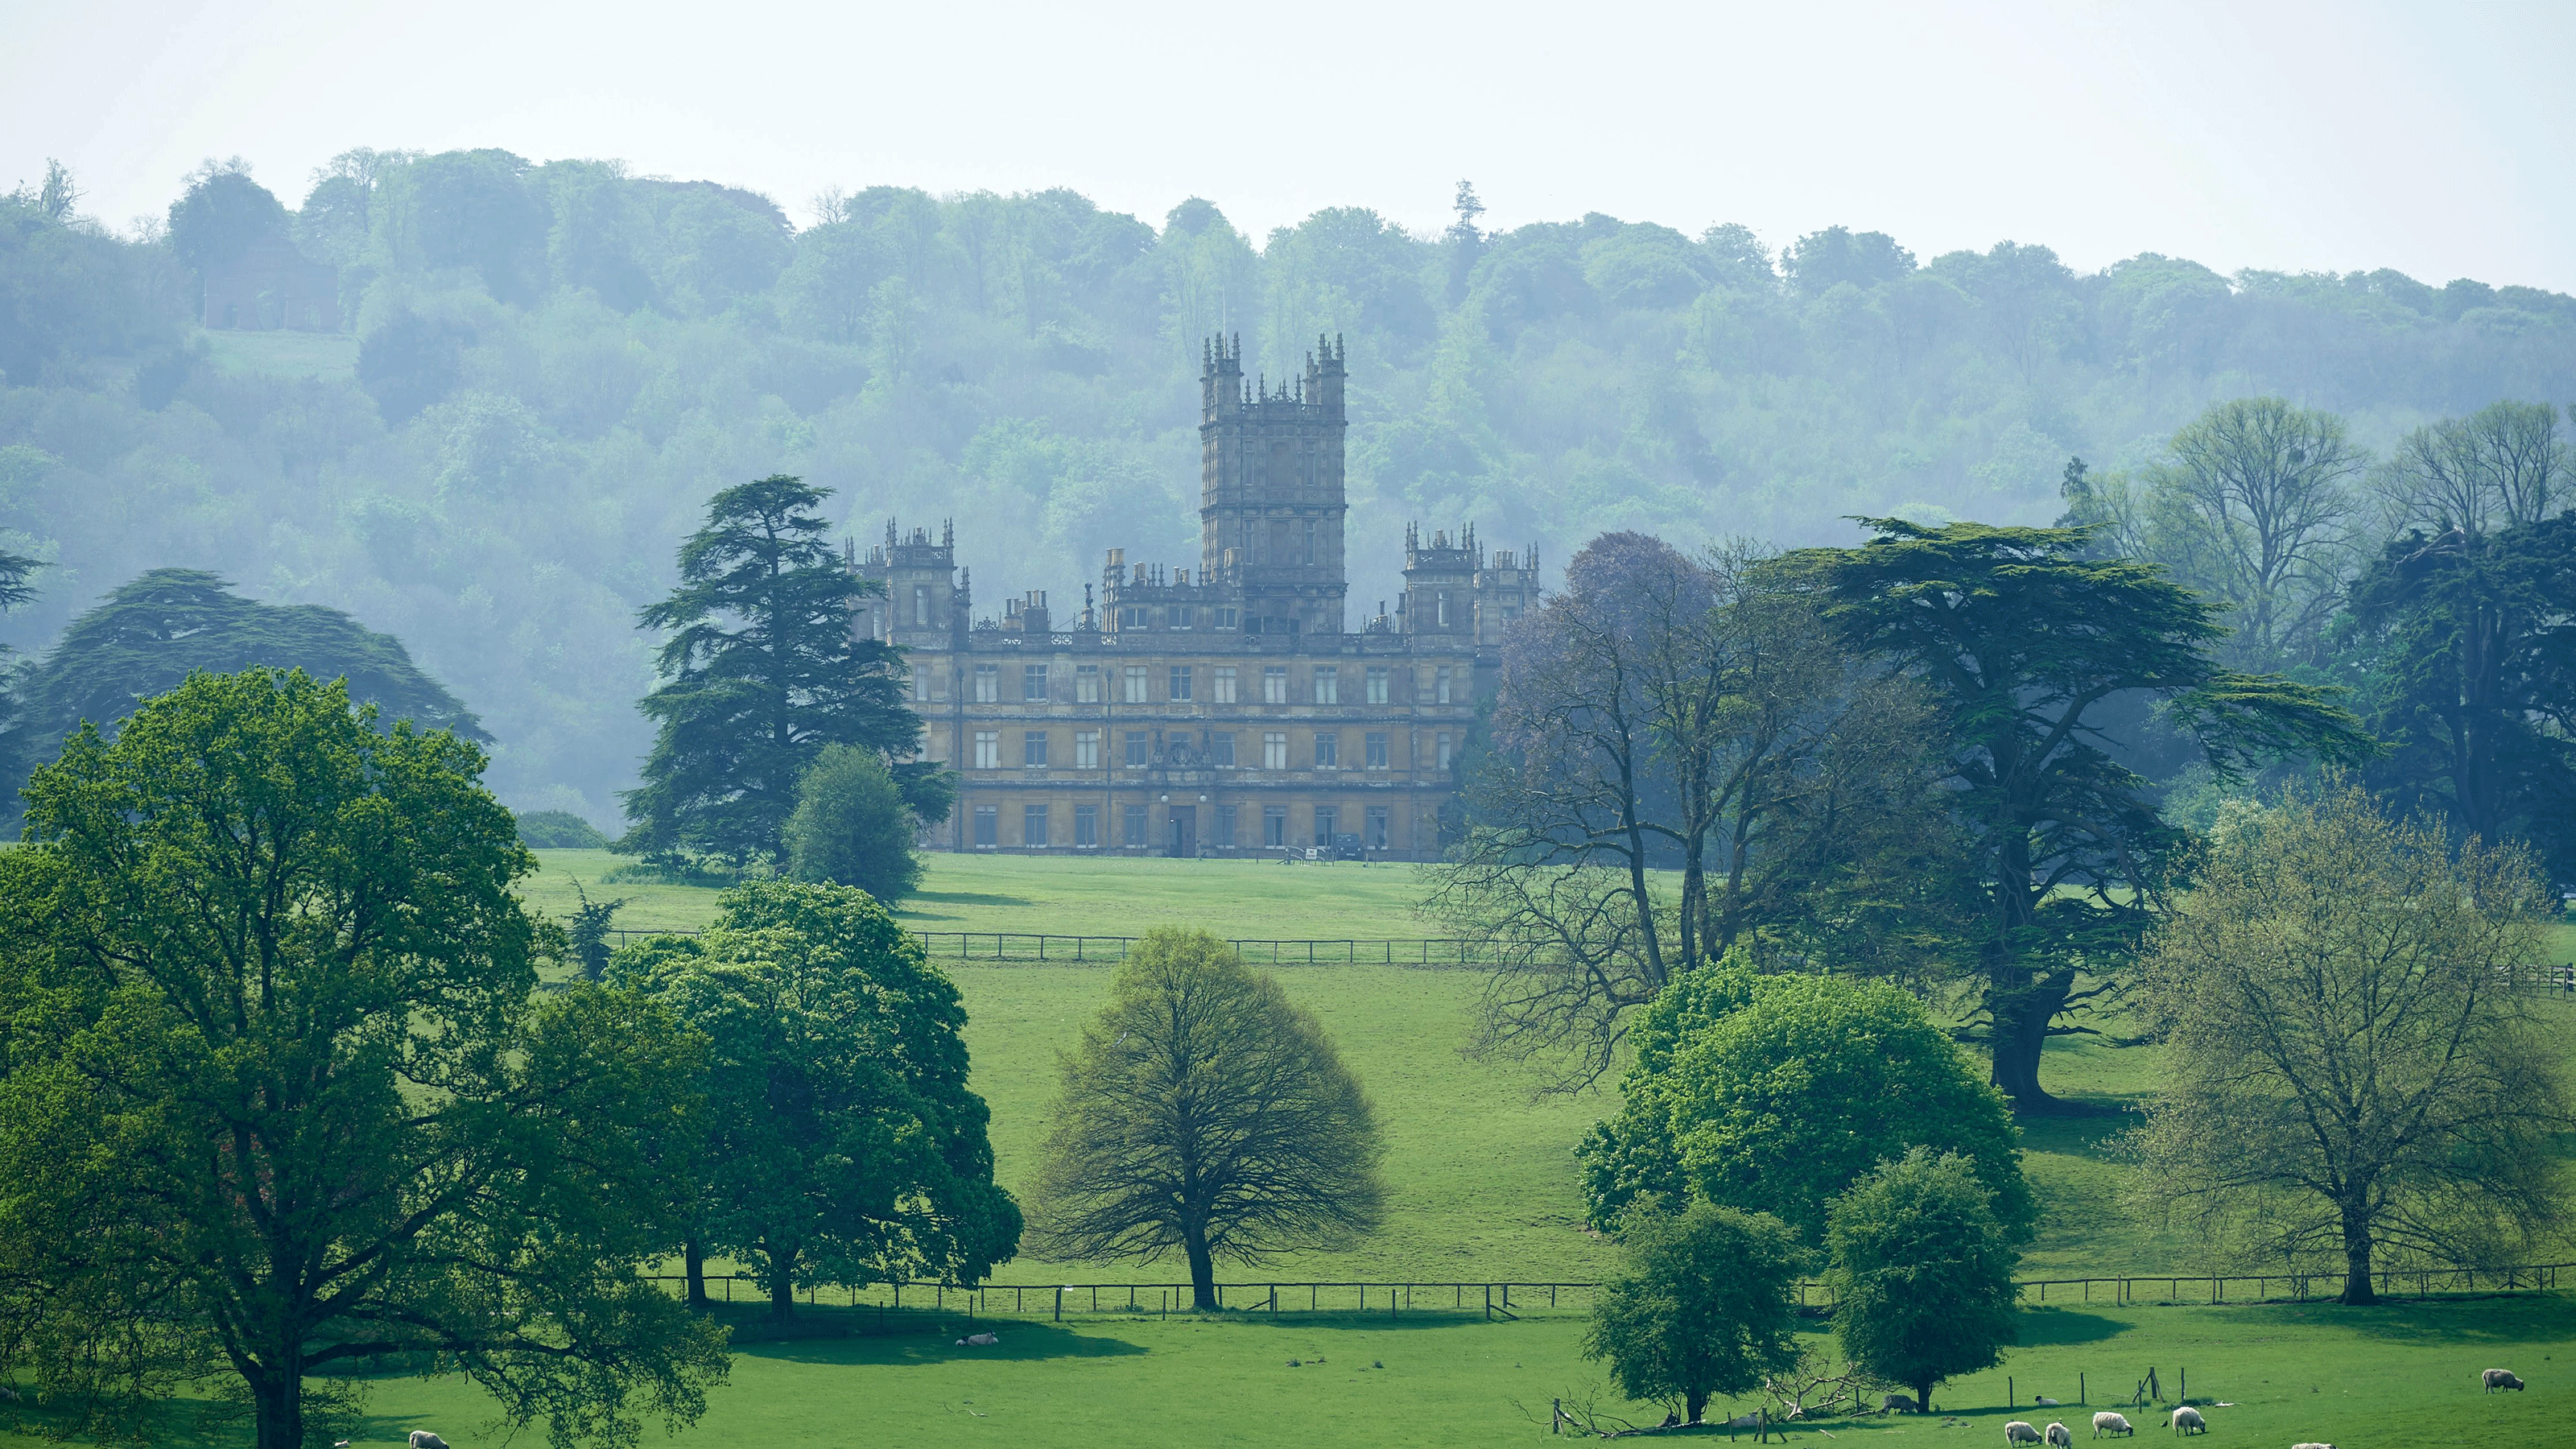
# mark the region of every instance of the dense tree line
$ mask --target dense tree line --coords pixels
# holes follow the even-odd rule
[[[2498,397],[2563,398],[2576,371],[2576,300],[2526,288],[2370,274],[2221,276],[2188,261],[2146,254],[2085,275],[2028,242],[1920,259],[1888,236],[1833,227],[1772,250],[1737,225],[1696,235],[1602,216],[1489,232],[1465,187],[1455,225],[1423,237],[1346,207],[1252,238],[1198,199],[1149,224],[1065,192],[937,197],[889,186],[817,197],[800,228],[769,200],[719,184],[636,177],[615,163],[357,151],[294,191],[217,162],[186,178],[166,220],[119,237],[80,217],[75,179],[60,175],[0,202],[0,546],[53,564],[9,637],[36,649],[100,594],[152,567],[203,568],[276,603],[325,603],[407,641],[428,673],[476,706],[497,737],[494,782],[515,804],[567,806],[606,822],[649,733],[626,706],[652,686],[652,645],[629,626],[672,582],[665,557],[633,540],[684,536],[719,486],[782,472],[834,490],[860,533],[886,512],[964,512],[966,561],[1005,586],[1076,587],[1116,542],[1147,558],[1191,553],[1197,341],[1218,329],[1243,334],[1257,370],[1285,374],[1317,331],[1341,332],[1352,348],[1354,563],[1361,598],[1388,593],[1403,518],[1476,516],[1488,533],[1571,544],[1608,524],[1680,538],[1750,534],[1789,544],[1836,541],[1845,515],[2047,523],[2069,454],[2136,477],[2164,461],[2164,440],[2211,401],[2273,392],[2343,421],[2279,487],[2336,486],[2336,447],[2386,456],[2422,418],[2469,414]],[[201,269],[278,239],[341,269],[341,309],[356,346],[191,331]],[[2211,558],[2230,588],[2279,592],[2308,576],[2310,553],[2255,566]],[[2280,608],[2241,640],[2302,648],[2321,621]],[[2233,483],[2176,456],[2204,515]]]

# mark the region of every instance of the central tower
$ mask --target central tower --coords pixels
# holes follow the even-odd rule
[[[1217,337],[1203,349],[1202,578],[1241,592],[1246,632],[1339,634],[1343,631],[1345,489],[1344,351],[1338,339],[1320,337],[1301,380],[1272,384],[1242,377],[1240,341]]]

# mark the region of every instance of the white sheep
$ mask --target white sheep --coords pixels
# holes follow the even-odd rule
[[[2335,1449],[2335,1445],[2324,1443],[2316,1443],[2312,1442],[2295,1445],[2291,1449]]]
[[[2072,1440],[2071,1431],[2061,1422],[2051,1422],[2044,1430],[2045,1443],[2055,1449],[2071,1449]]]
[[[2040,1432],[2028,1422],[2015,1420],[2007,1423],[2004,1427],[2008,1446],[2024,1444],[2039,1444],[2043,1441]]]
[[[415,1430],[410,1433],[408,1441],[409,1449],[449,1449],[447,1442],[436,1433],[424,1430]]]
[[[998,1343],[998,1336],[990,1332],[982,1332],[955,1340],[955,1346],[991,1346]]]
[[[2034,1398],[2034,1407],[2062,1407],[2060,1401],[2044,1396]]]
[[[2094,1437],[2098,1439],[2107,1433],[2117,1436],[2133,1436],[2135,1431],[2124,1415],[2110,1411],[2099,1411],[2093,1417]]]
[[[2518,1391],[2525,1389],[2525,1383],[2511,1371],[2500,1369],[2489,1369],[2482,1372],[2482,1392],[2492,1392],[2506,1389]]]
[[[2172,1410],[2171,1425],[2178,1433],[2187,1436],[2195,1432],[2208,1433],[2208,1426],[2199,1411],[2186,1405]]]
[[[1916,1413],[1921,1411],[1920,1406],[1912,1396],[1899,1393],[1891,1393],[1883,1395],[1881,1413],[1896,1412]]]

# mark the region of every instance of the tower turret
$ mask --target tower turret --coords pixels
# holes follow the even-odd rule
[[[1344,626],[1345,417],[1343,348],[1336,339],[1320,337],[1301,379],[1244,388],[1239,343],[1216,338],[1203,350],[1202,497],[1202,576],[1240,589],[1243,628],[1258,633],[1341,633]]]

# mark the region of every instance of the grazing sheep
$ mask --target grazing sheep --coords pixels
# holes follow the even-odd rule
[[[2061,1422],[2051,1422],[2043,1432],[2045,1443],[2055,1449],[2071,1449],[2072,1438],[2070,1430]]]
[[[1899,1393],[1890,1393],[1883,1396],[1881,1413],[1896,1412],[1917,1413],[1921,1412],[1920,1406],[1911,1396]]]
[[[1763,1421],[1758,1413],[1747,1413],[1722,1422],[1719,1427],[1730,1429],[1757,1429],[1762,1427]]]
[[[2106,1433],[2118,1436],[2133,1436],[2135,1431],[2124,1415],[2109,1411],[2100,1411],[2093,1416],[2094,1437],[2098,1439]]]
[[[2311,1443],[2304,1443],[2292,1446],[2292,1449],[2336,1449],[2333,1444]]]
[[[436,1433],[424,1430],[415,1430],[410,1433],[408,1441],[409,1449],[449,1449],[447,1442]]]
[[[2008,1446],[2024,1444],[2042,1444],[2042,1437],[2039,1431],[2028,1422],[2015,1420],[2007,1423],[2004,1427]]]
[[[2483,1393],[2508,1389],[2518,1391],[2525,1389],[2525,1383],[2511,1371],[2500,1369],[2489,1369],[2482,1372]]]
[[[2171,1425],[2177,1432],[2186,1436],[2196,1432],[2208,1433],[2208,1426],[2199,1411],[2188,1406],[2182,1406],[2172,1411]]]
[[[991,1346],[998,1343],[998,1336],[990,1332],[982,1332],[955,1340],[955,1346]]]
[[[2034,1398],[2034,1407],[2061,1407],[2060,1401],[2044,1396]]]

